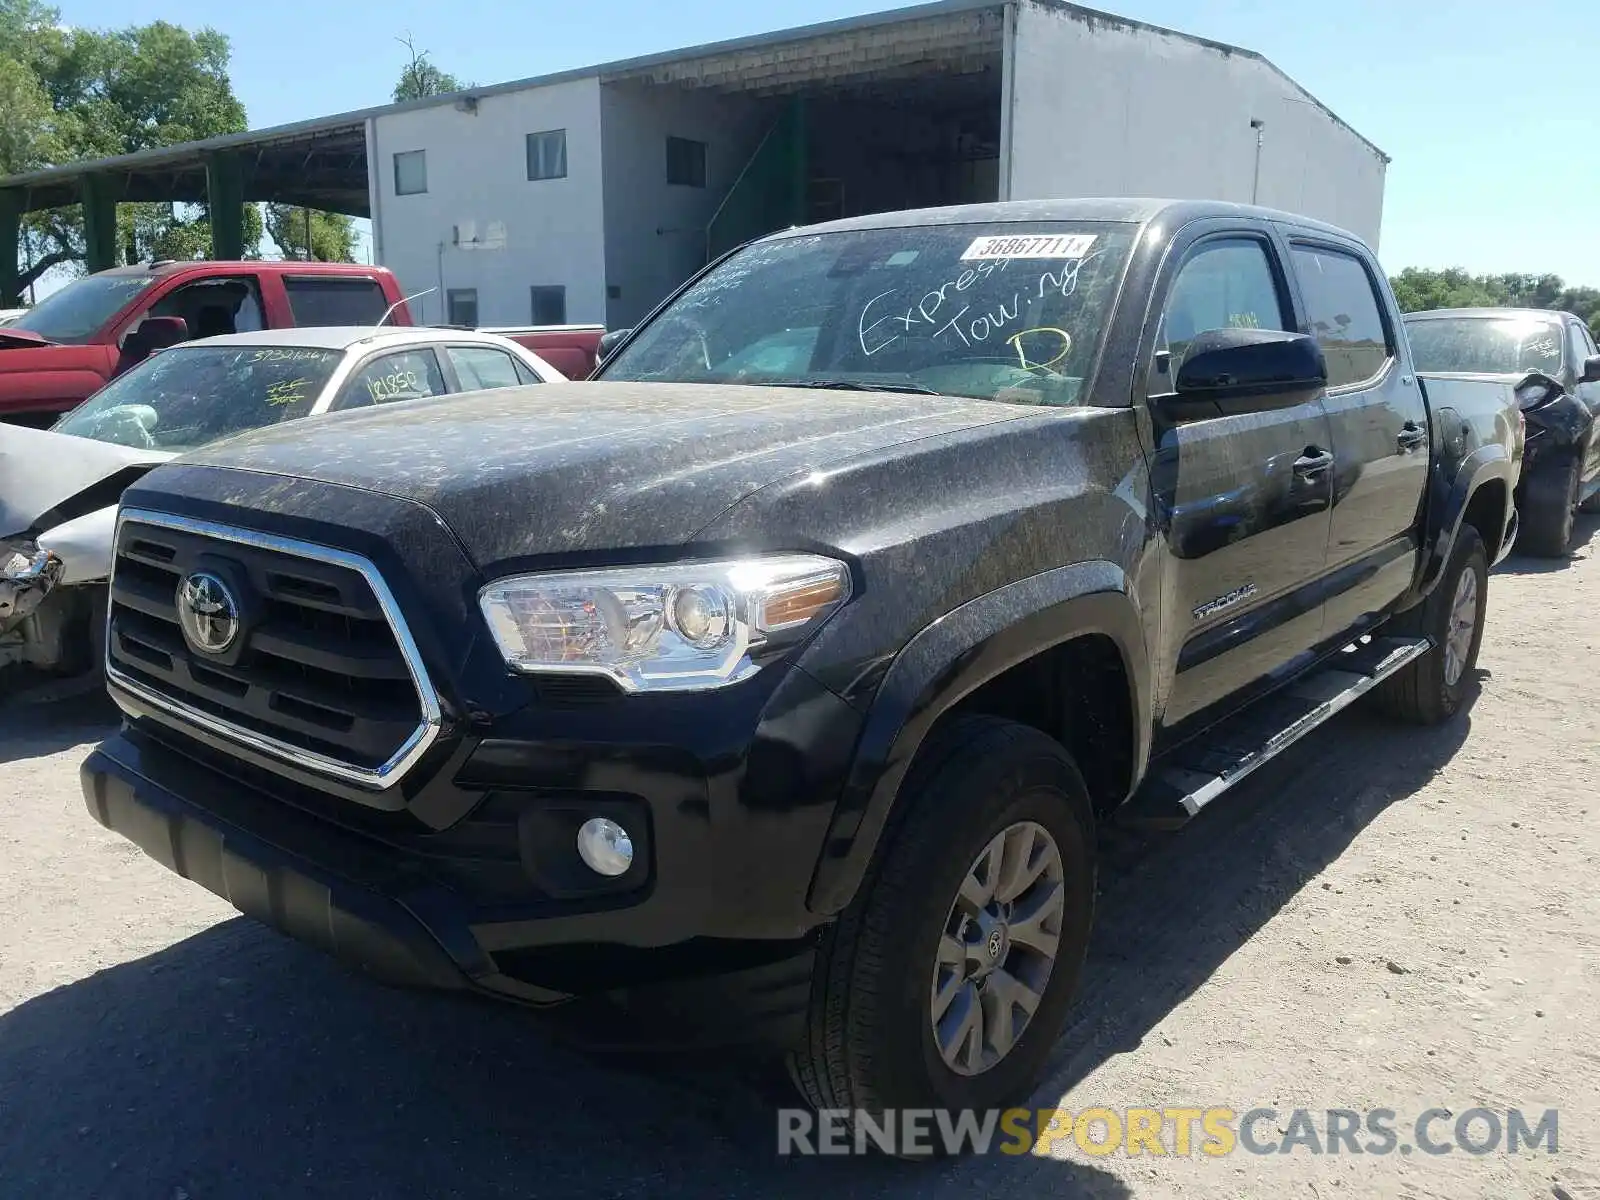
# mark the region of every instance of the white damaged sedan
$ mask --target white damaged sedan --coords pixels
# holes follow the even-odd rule
[[[160,351],[114,380],[46,431],[0,424],[0,670],[19,664],[54,673],[74,674],[94,667],[100,659],[105,598],[117,502],[122,492],[150,469],[187,451],[238,433],[298,418],[437,395],[565,380],[561,372],[508,338],[474,331],[420,327],[269,329],[192,341]]]

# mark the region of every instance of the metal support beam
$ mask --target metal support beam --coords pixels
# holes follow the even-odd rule
[[[790,175],[792,224],[801,225],[808,223],[809,213],[809,184],[810,176],[806,100],[797,93],[790,102]]]
[[[24,201],[21,192],[15,189],[0,189],[0,308],[13,307],[19,303],[20,293],[19,281],[20,227]]]
[[[115,181],[105,176],[85,175],[80,182],[79,191],[84,217],[87,269],[92,272],[109,269],[117,264],[117,230],[116,213],[118,190]]]
[[[219,260],[236,260],[243,257],[244,223],[243,218],[244,192],[242,167],[238,155],[233,153],[220,153],[206,156],[207,202],[212,238],[212,258]]]

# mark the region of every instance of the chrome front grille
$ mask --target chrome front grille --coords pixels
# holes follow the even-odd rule
[[[119,518],[108,615],[107,676],[149,705],[268,756],[369,788],[386,788],[413,766],[437,735],[441,721],[438,698],[392,593],[370,561],[354,553],[206,522],[139,510],[124,510]],[[184,628],[181,586],[200,575],[221,586],[231,604],[236,636],[220,651]]]

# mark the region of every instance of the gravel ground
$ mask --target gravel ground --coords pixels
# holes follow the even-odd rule
[[[1560,1109],[1559,1153],[1204,1157],[990,1157],[926,1167],[878,1159],[777,1161],[773,1088],[734,1063],[683,1067],[590,1061],[556,1045],[522,1012],[378,988],[251,922],[96,826],[82,809],[75,769],[112,718],[97,698],[0,709],[0,1107],[0,1195],[74,1198],[632,1196],[1194,1196],[1369,1196],[1600,1199],[1600,952],[1600,794],[1597,521],[1587,520],[1571,563],[1512,560],[1493,579],[1476,705],[1446,728],[1420,732],[1387,727],[1359,710],[1340,717],[1182,831],[1112,854],[1085,989],[1037,1105],[1274,1108],[1281,1128],[1294,1108],[1395,1109],[1400,1129],[1428,1108]]]

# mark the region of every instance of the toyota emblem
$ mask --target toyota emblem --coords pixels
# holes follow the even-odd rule
[[[187,575],[179,584],[176,601],[179,621],[186,640],[197,650],[210,655],[224,654],[237,640],[241,626],[238,602],[225,582],[213,573],[201,571]]]

